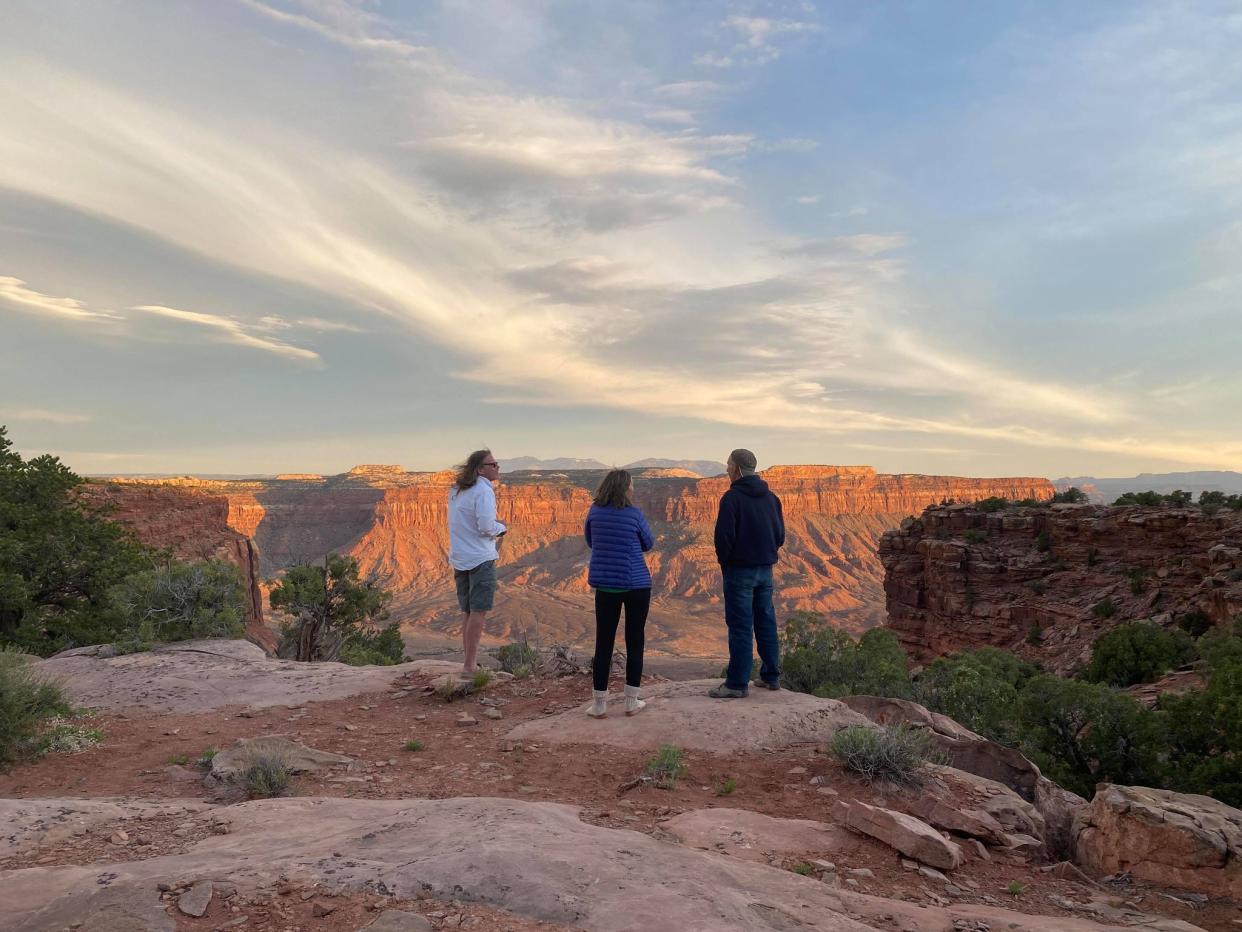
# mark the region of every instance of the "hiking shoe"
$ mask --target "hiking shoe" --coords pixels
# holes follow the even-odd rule
[[[742,690],[732,689],[723,683],[707,691],[707,695],[712,698],[722,699],[731,698],[745,698],[748,694],[748,690]]]
[[[774,681],[770,682],[766,681],[762,681],[760,685],[764,688],[773,691],[779,691],[781,688],[779,681]]]

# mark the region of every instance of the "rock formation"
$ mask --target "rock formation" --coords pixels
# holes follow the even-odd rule
[[[227,497],[182,484],[91,483],[82,486],[79,494],[88,505],[106,509],[108,517],[128,527],[139,541],[151,547],[170,550],[177,558],[185,560],[221,559],[236,564],[248,592],[247,635],[266,649],[275,650],[275,639],[263,623],[263,598],[260,588],[259,556],[251,536],[234,527],[231,504]]]
[[[1089,806],[1080,812],[1074,829],[1077,860],[1087,870],[1102,874],[1127,872],[1136,877],[1187,890],[1242,899],[1242,812],[1210,797],[1152,788],[1110,785],[1100,788]]]
[[[1089,505],[1057,505],[986,512],[969,505],[933,506],[882,536],[879,552],[884,568],[889,625],[916,659],[927,660],[957,650],[989,644],[1005,648],[1063,674],[1085,663],[1097,635],[1122,622],[1147,618],[1167,626],[1196,612],[1212,623],[1224,623],[1242,611],[1242,513],[1227,511],[1208,514],[1195,507],[1108,507]]]
[[[297,562],[321,560],[330,551],[356,555],[364,571],[395,591],[394,614],[406,623],[456,633],[459,624],[446,556],[448,543],[445,502],[452,473],[406,473],[394,466],[365,466],[340,476],[259,481],[202,481],[197,489],[228,499],[228,525],[256,543],[265,577]],[[789,539],[777,573],[781,615],[800,609],[831,613],[839,624],[857,632],[883,621],[882,569],[874,551],[882,533],[928,505],[947,500],[974,500],[992,496],[1047,498],[1053,490],[1044,479],[980,479],[911,475],[882,475],[867,467],[798,466],[769,468],[762,475],[783,499]],[[505,538],[500,568],[501,596],[488,633],[504,637],[540,625],[545,638],[571,641],[590,636],[592,622],[586,572],[589,553],[582,538],[582,522],[602,472],[578,471],[559,474],[528,474],[506,477],[498,493],[500,515],[513,529]],[[656,468],[653,476],[636,469],[635,500],[650,518],[658,543],[650,557],[656,595],[648,643],[678,653],[720,655],[724,644],[718,605],[719,577],[711,538],[718,500],[728,486],[728,478],[669,477]]]

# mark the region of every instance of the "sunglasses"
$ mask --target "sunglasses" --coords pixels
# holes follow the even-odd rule
[[[497,467],[500,465],[495,460],[490,462],[484,462],[480,464],[483,467]]]

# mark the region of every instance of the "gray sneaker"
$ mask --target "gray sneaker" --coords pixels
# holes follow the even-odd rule
[[[746,698],[749,691],[733,689],[723,683],[707,691],[707,695],[712,698],[722,699],[731,698]]]
[[[759,685],[768,690],[775,691],[782,690],[779,681],[761,681]]]

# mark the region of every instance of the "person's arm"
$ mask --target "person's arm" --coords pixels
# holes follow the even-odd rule
[[[654,545],[654,536],[644,516],[641,511],[636,509],[638,520],[638,535],[641,549],[644,553],[650,551]]]
[[[488,538],[496,538],[506,533],[507,529],[505,525],[497,520],[497,507],[494,493],[489,486],[484,486],[476,497],[475,504],[475,515],[477,528],[481,536]]]
[[[780,498],[773,493],[776,507],[777,539],[777,547],[778,549],[784,545],[786,531],[783,516],[783,507]]]
[[[735,545],[737,533],[736,522],[736,511],[727,492],[720,501],[714,536],[714,543],[718,561],[722,567],[727,564]]]
[[[592,532],[591,528],[592,522],[592,511],[589,511],[586,519],[584,532],[586,541],[588,548],[592,548]]]

